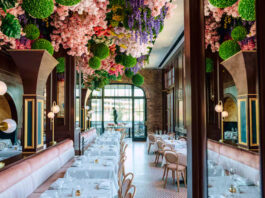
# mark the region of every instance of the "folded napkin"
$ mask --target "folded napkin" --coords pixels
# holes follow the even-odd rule
[[[254,186],[255,185],[254,182],[253,183],[250,179],[241,177],[241,176],[236,175],[235,177],[235,181],[237,185],[242,186]]]
[[[110,185],[109,182],[103,182],[99,184],[98,183],[98,188],[101,189],[106,189],[106,190],[110,189]]]

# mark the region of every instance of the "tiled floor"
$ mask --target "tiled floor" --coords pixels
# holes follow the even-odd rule
[[[177,191],[177,185],[172,183],[171,172],[170,172],[168,181],[167,186],[164,190],[163,185],[162,177],[163,173],[163,169],[159,166],[155,168],[154,163],[155,155],[151,153],[148,156],[147,152],[146,143],[144,142],[132,142],[128,140],[127,158],[125,166],[126,168],[126,172],[134,172],[135,177],[133,182],[137,189],[135,198],[187,198],[187,190],[182,183],[179,194]]]

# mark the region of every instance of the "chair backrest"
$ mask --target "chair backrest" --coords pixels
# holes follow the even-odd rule
[[[131,186],[126,195],[125,198],[134,198],[136,191],[136,186],[132,185]]]
[[[120,191],[121,197],[124,197],[125,198],[126,195],[130,189],[134,178],[134,174],[133,173],[129,173],[124,176],[124,177]]]
[[[154,134],[149,134],[148,137],[150,142],[155,142],[156,140],[156,138]]]
[[[166,151],[164,155],[167,163],[176,164],[178,164],[178,155],[174,152],[170,151]]]
[[[159,140],[158,139],[157,144],[159,150],[163,150],[163,149],[165,145],[163,141]]]
[[[178,140],[187,141],[187,138],[183,136],[182,136],[178,138]]]

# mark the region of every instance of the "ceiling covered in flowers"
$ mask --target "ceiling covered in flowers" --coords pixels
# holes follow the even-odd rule
[[[184,30],[184,0],[175,0],[173,3],[175,6],[172,11],[171,16],[166,19],[163,31],[159,34],[157,39],[154,45],[151,53],[149,63],[145,65],[148,68],[155,68],[159,66],[164,58],[169,52],[172,47],[179,37]]]
[[[174,12],[173,19],[177,16],[176,4],[181,0],[171,0],[122,0],[2,0],[0,3],[0,23],[1,27],[0,38],[0,46],[4,49],[45,49],[52,55],[60,50],[65,50],[69,56],[76,56],[76,67],[78,71],[83,77],[83,85],[93,90],[104,87],[108,83],[113,80],[121,80],[124,75],[130,78],[135,85],[140,86],[144,83],[144,78],[137,72],[150,63],[150,53],[152,59],[157,60],[162,59],[163,54],[167,54],[167,49],[175,39],[176,33],[181,25],[177,23],[180,18],[176,20],[169,20]],[[60,63],[56,72],[64,72],[64,62],[63,57],[60,57]],[[152,62],[151,67],[157,66],[159,62],[155,63]]]

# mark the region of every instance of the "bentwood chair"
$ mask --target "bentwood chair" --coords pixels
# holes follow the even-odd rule
[[[165,151],[165,157],[167,165],[166,166],[166,178],[164,183],[164,187],[165,189],[167,182],[169,169],[170,170],[172,171],[173,184],[175,184],[175,174],[177,175],[177,179],[178,193],[179,191],[180,185],[179,178],[179,174],[180,172],[184,182],[186,188],[186,166],[180,165],[178,163],[178,157],[177,153],[171,151],[167,151],[166,153]]]
[[[126,195],[130,189],[134,178],[134,174],[133,173],[129,173],[125,175],[122,181],[122,183],[119,190],[119,194],[118,192],[120,198],[125,198]]]
[[[150,153],[150,149],[153,144],[154,146],[155,141],[156,143],[156,138],[154,134],[149,134],[148,137],[149,142],[148,149],[148,155]]]
[[[126,160],[126,156],[124,156],[120,159],[119,163],[118,174],[118,183],[120,188],[121,188],[122,182],[125,175],[125,169],[124,164]]]
[[[134,198],[136,191],[136,186],[132,185],[131,186],[125,197],[126,198]]]
[[[155,165],[158,165],[160,156],[162,156],[162,160],[163,158],[163,153],[164,155],[163,149],[165,146],[164,142],[160,140],[157,141],[158,150],[155,152],[156,156],[155,161]]]

